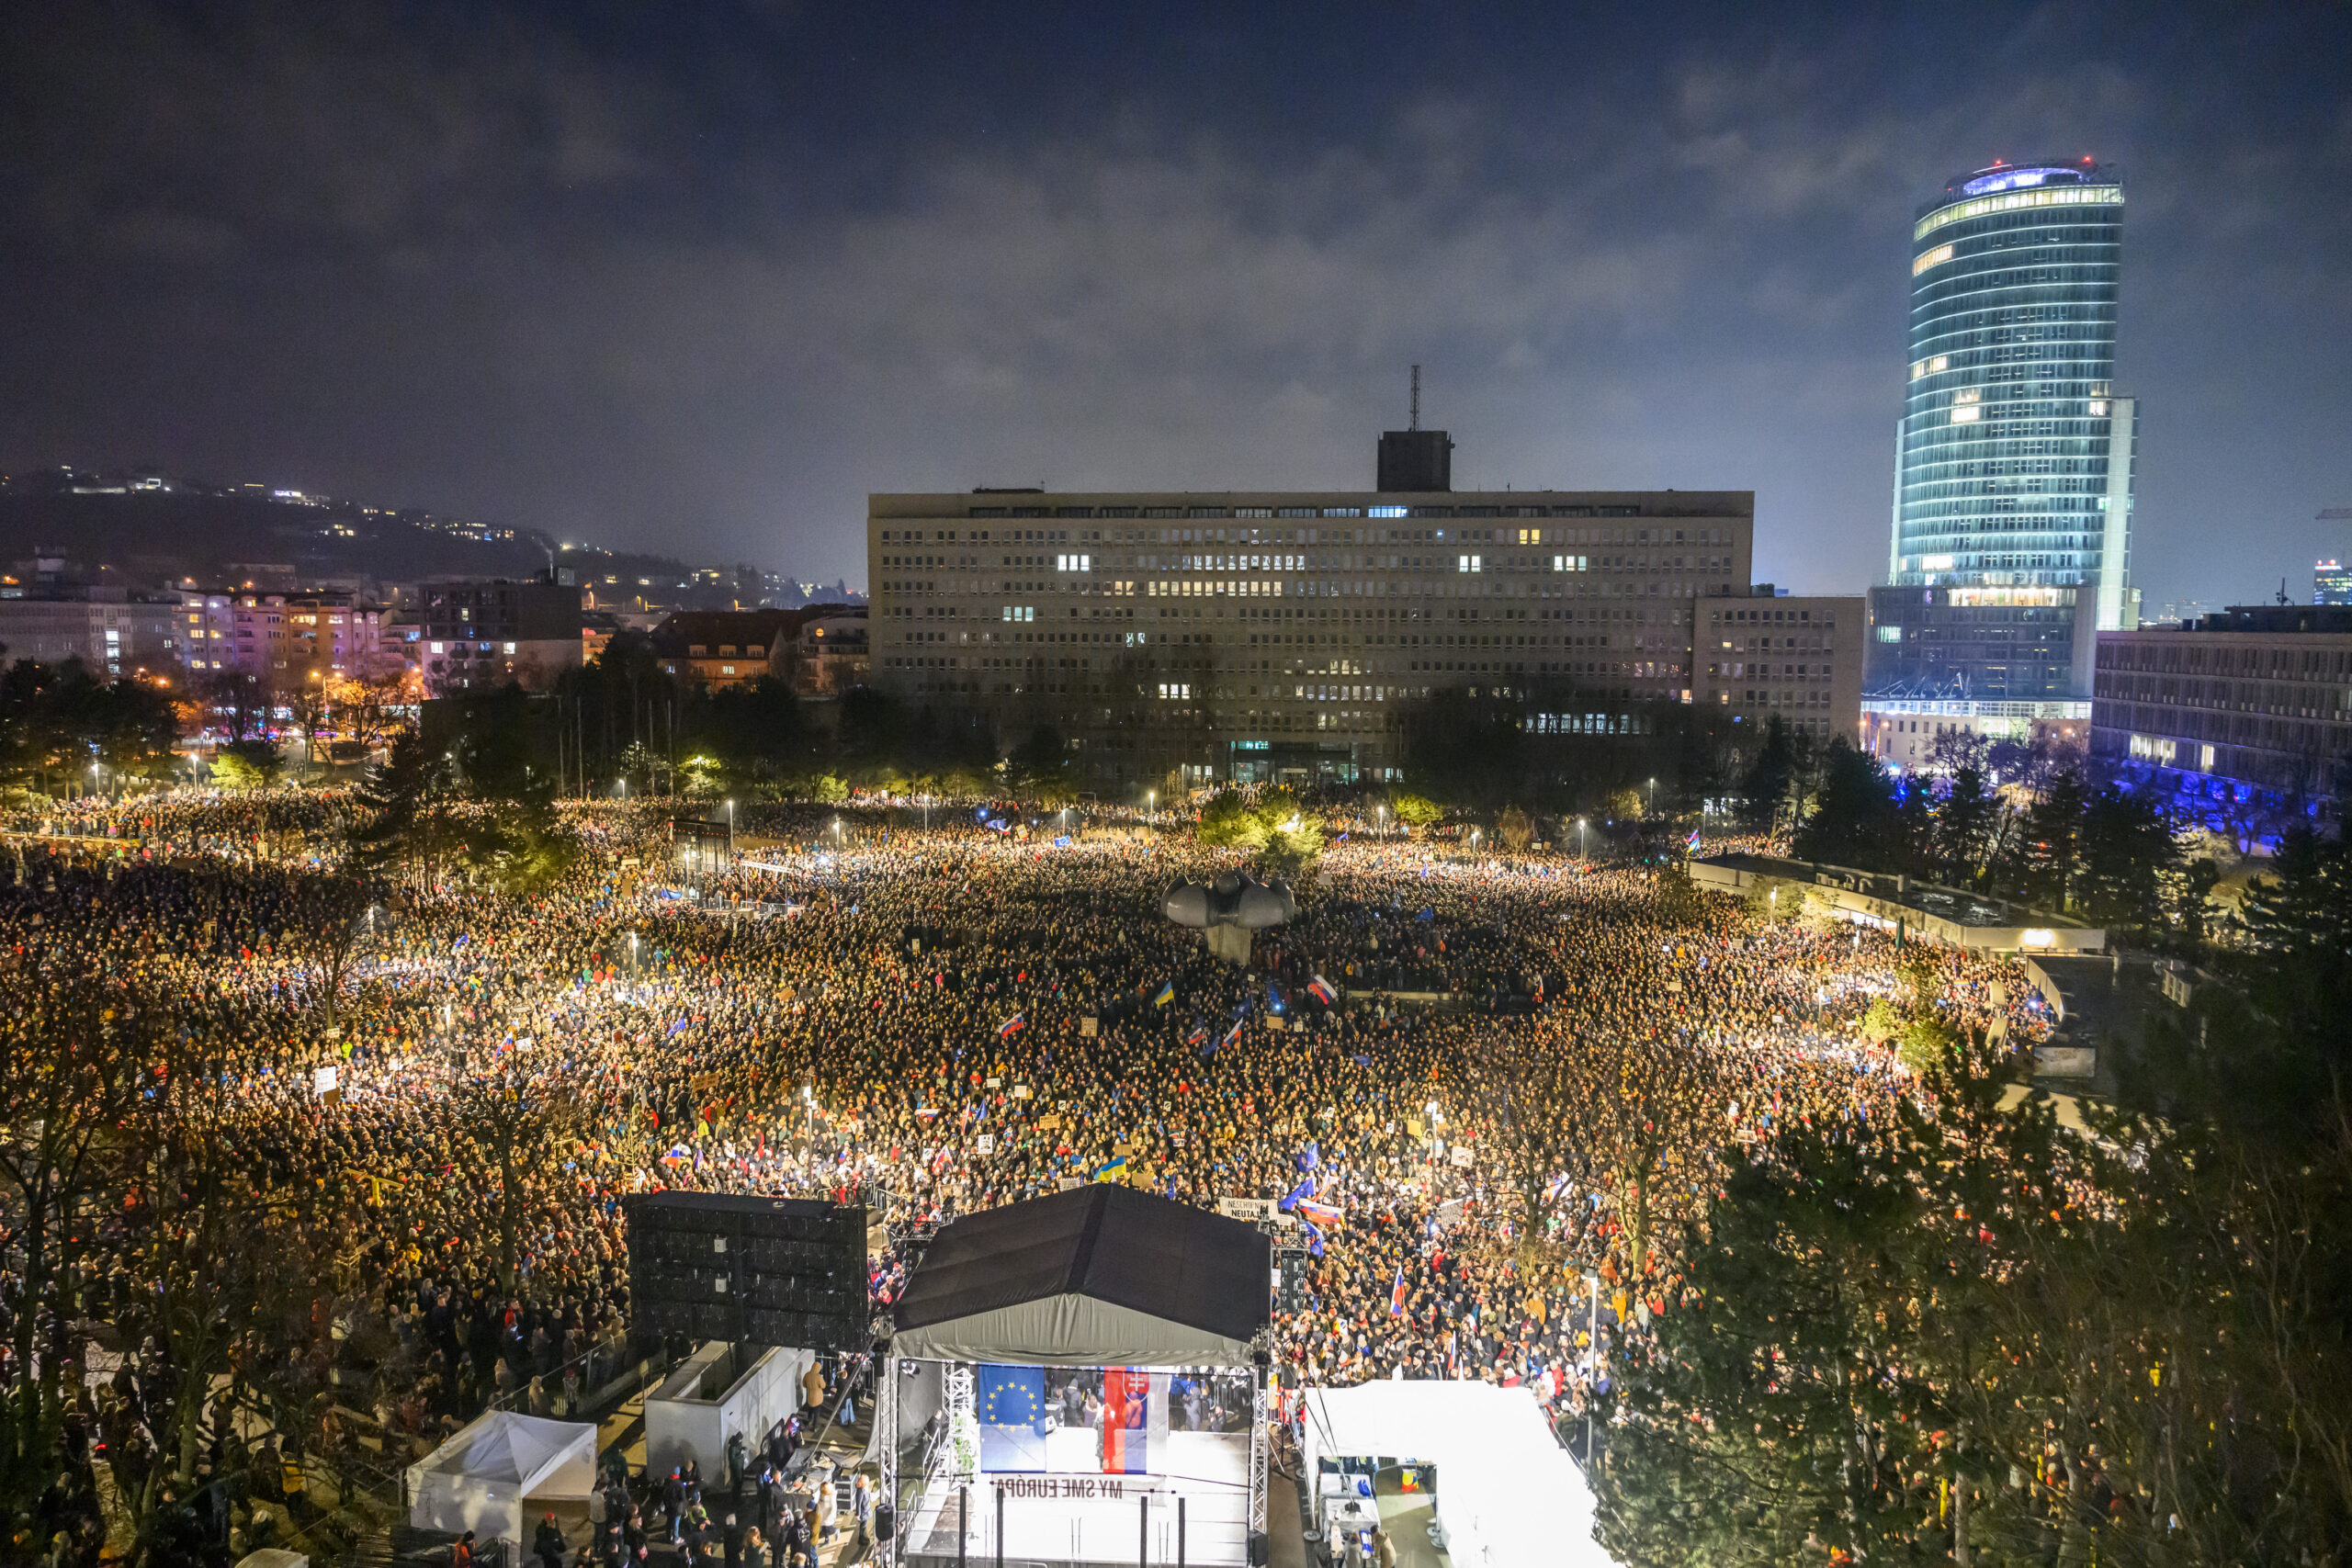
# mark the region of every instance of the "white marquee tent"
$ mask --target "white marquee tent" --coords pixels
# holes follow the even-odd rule
[[[1306,1390],[1303,1445],[1308,1476],[1317,1474],[1322,1458],[1379,1458],[1436,1466],[1436,1515],[1448,1534],[1448,1556],[1458,1568],[1612,1568],[1613,1562],[1593,1539],[1595,1502],[1581,1472],[1555,1438],[1532,1391],[1472,1382],[1388,1380],[1346,1388]]]
[[[584,1501],[594,1492],[598,1427],[492,1410],[479,1417],[408,1471],[412,1524],[422,1529],[503,1538],[519,1548],[526,1540],[526,1502]]]

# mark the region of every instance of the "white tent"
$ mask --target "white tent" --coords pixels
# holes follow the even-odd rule
[[[413,1526],[442,1531],[500,1537],[520,1548],[525,1540],[526,1502],[584,1501],[594,1491],[598,1429],[594,1425],[568,1423],[492,1410],[462,1429],[407,1472]]]
[[[1435,1505],[1451,1561],[1460,1568],[1611,1568],[1612,1561],[1594,1540],[1595,1503],[1583,1476],[1554,1435],[1532,1391],[1471,1382],[1389,1380],[1346,1388],[1305,1391],[1303,1446],[1310,1478],[1324,1459],[1371,1459],[1436,1466]]]

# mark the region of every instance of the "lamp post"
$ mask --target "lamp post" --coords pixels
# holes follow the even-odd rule
[[[1147,791],[1148,807],[1148,824],[1156,828],[1156,791]]]
[[[639,971],[639,940],[637,932],[632,931],[629,934],[630,971],[632,980],[638,977]]]
[[[725,803],[728,813],[729,834],[728,846],[730,856],[735,852],[735,801],[729,797]]]
[[[1579,834],[1579,854],[1581,859],[1589,859],[1588,832],[1588,819],[1580,817],[1577,820]]]
[[[1648,797],[1648,809],[1650,815],[1655,816],[1655,796],[1656,780],[1653,776],[1647,781]]]

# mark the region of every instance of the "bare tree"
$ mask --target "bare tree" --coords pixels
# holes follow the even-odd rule
[[[53,1452],[60,1419],[72,1402],[62,1376],[81,1348],[63,1341],[63,1285],[96,1250],[92,1226],[76,1219],[97,1210],[122,1178],[124,1129],[141,1106],[143,1090],[165,1062],[163,1031],[119,990],[95,976],[59,976],[28,955],[0,970],[0,1243],[18,1291],[11,1325],[14,1387],[0,1431],[0,1483],[11,1488],[54,1478]],[[51,1343],[40,1343],[44,1324],[51,1328]]]
[[[508,1065],[490,1073],[463,1075],[451,1088],[451,1103],[456,1122],[497,1177],[497,1243],[502,1287],[512,1291],[518,1276],[526,1227],[536,1213],[537,1194],[577,1150],[592,1122],[590,1108],[571,1083],[553,1072],[538,1072],[510,1057]]]

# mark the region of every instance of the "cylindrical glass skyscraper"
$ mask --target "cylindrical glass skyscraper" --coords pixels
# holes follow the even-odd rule
[[[2136,406],[2112,390],[2124,190],[2116,173],[2087,164],[1998,164],[1957,178],[1920,210],[1913,230],[1910,351],[1905,407],[1898,432],[1888,588],[1874,592],[1869,690],[1875,694],[1995,705],[2087,702],[2096,631],[2136,622],[2127,579]]]

